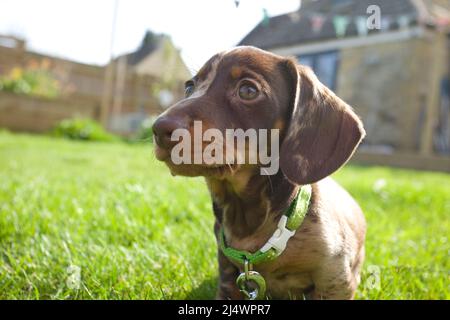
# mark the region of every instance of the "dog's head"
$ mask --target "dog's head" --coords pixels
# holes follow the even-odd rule
[[[239,143],[227,145],[228,129],[254,130],[260,140],[259,129],[278,129],[281,146],[278,159],[280,168],[287,178],[296,184],[305,184],[317,181],[331,174],[348,160],[364,135],[362,124],[350,107],[320,82],[310,69],[297,64],[293,59],[289,59],[252,47],[240,47],[213,56],[192,79],[186,82],[186,97],[163,113],[157,120],[153,127],[156,145],[156,157],[167,164],[173,173],[188,176],[210,176],[223,177],[234,173],[247,166],[262,166],[258,158],[257,163],[248,163],[250,155],[249,140],[245,141],[245,150],[235,150]],[[271,150],[273,146],[270,138],[263,141],[264,145],[258,140],[258,150],[264,149]],[[174,154],[181,154],[185,160],[192,159],[191,163],[179,163],[172,158]],[[244,164],[236,164],[236,157],[240,155],[245,159]],[[180,150],[180,139],[189,139]],[[224,157],[217,157],[218,152],[223,152]],[[235,154],[230,159],[229,154]],[[269,137],[272,131],[268,131]]]

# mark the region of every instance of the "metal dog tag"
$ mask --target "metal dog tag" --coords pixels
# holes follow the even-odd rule
[[[256,271],[248,271],[248,273],[242,273],[237,277],[236,283],[238,287],[245,297],[246,299],[251,300],[261,300],[265,299],[266,285],[264,278]]]

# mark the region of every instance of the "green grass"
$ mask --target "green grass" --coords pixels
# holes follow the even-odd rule
[[[202,179],[173,178],[165,167],[154,159],[150,145],[129,145],[121,143],[83,143],[45,137],[0,133],[0,299],[182,299],[213,298],[217,279],[216,248],[212,230],[213,220],[209,196]],[[362,283],[356,296],[361,299],[449,299],[449,253],[450,175],[373,167],[347,167],[336,174],[336,179],[352,193],[364,209],[369,226],[366,247],[367,254]],[[76,282],[78,272],[82,281]]]

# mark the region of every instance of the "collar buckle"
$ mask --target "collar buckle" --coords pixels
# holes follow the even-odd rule
[[[271,249],[275,249],[278,254],[281,254],[285,249],[287,245],[288,240],[295,234],[295,231],[292,231],[286,228],[286,225],[288,221],[288,217],[284,214],[279,221],[277,229],[272,236],[267,242],[260,250],[260,251],[264,253]]]

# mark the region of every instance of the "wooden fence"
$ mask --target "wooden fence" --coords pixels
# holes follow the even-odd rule
[[[0,91],[0,127],[15,131],[23,131],[39,133],[46,132],[50,130],[61,120],[74,117],[85,117],[94,119],[98,118],[100,106],[97,101],[84,98],[79,100],[73,97],[69,99],[51,99],[32,97],[25,95],[21,95],[3,92]]]
[[[132,69],[126,69],[119,78],[115,72],[109,79],[111,83],[110,93],[105,102],[105,67],[79,63],[55,57],[48,56],[25,50],[25,43],[19,39],[0,36],[0,59],[0,75],[8,73],[14,68],[26,69],[31,68],[46,68],[60,84],[62,98],[54,100],[7,95],[2,94],[2,99],[0,113],[0,125],[13,130],[40,132],[39,128],[47,129],[50,124],[54,125],[55,119],[59,119],[64,115],[70,116],[76,114],[91,116],[95,119],[103,122],[110,130],[123,134],[129,134],[132,130],[136,130],[136,123],[151,115],[161,113],[163,109],[154,90],[160,88],[160,80],[150,75],[137,73]],[[174,99],[178,99],[183,93],[182,83],[176,82],[170,89]],[[31,120],[35,115],[39,115],[39,123],[35,123]],[[12,45],[4,46],[5,39],[10,41]],[[101,116],[106,114],[106,119]],[[45,116],[48,110],[49,116]],[[128,122],[134,122],[133,126]]]

